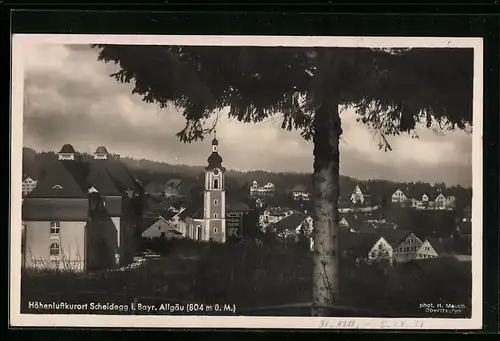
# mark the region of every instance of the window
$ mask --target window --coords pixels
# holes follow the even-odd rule
[[[217,228],[215,226],[213,230],[215,234],[216,232],[217,234]]]
[[[215,204],[213,205],[218,205],[218,200],[216,199],[214,199],[213,203]]]
[[[218,214],[216,213],[214,213],[213,217],[216,218],[218,218]]]
[[[53,186],[52,189],[57,190],[61,190],[64,188],[60,185],[57,184]]]
[[[60,222],[56,221],[54,221],[50,223],[50,231],[51,235],[59,235],[60,231]]]
[[[160,235],[161,238],[165,238],[166,234],[165,232],[161,232]]]
[[[52,243],[50,246],[50,255],[53,256],[58,256],[60,253],[60,248],[58,243]]]
[[[219,189],[219,181],[218,179],[214,179],[213,182],[213,188],[215,189]]]

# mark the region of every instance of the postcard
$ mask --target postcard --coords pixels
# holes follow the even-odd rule
[[[65,35],[14,34],[12,46],[10,253],[10,319],[12,327],[228,328],[285,329],[480,329],[482,325],[482,187],[483,43],[481,38],[417,37],[368,37]]]

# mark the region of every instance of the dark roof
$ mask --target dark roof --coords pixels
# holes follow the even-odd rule
[[[142,231],[140,231],[141,233],[145,231],[159,219],[157,219],[149,217],[143,217],[142,220]]]
[[[122,195],[115,184],[115,182],[105,168],[99,167],[92,167],[89,175],[87,179],[87,184],[90,186],[95,188],[100,194],[105,195],[112,196],[117,195],[115,196]]]
[[[229,212],[246,212],[251,211],[251,209],[248,205],[241,201],[235,201],[226,202],[226,211]]]
[[[95,154],[109,154],[107,150],[104,146],[100,146],[96,149]]]
[[[185,220],[186,218],[199,219],[203,218],[203,208],[198,207],[200,206],[194,206],[194,205],[188,207],[179,214],[179,218],[182,220]]]
[[[298,227],[306,220],[307,216],[307,215],[297,212],[293,213],[277,222],[277,223],[273,224],[273,228],[277,230],[277,231],[294,230]]]
[[[111,157],[106,160],[95,160],[91,157],[87,155],[83,155],[73,160],[56,160],[44,167],[45,176],[39,180],[37,187],[27,196],[35,198],[75,198],[86,197],[89,188],[93,187],[100,193],[106,195],[122,195],[126,189],[139,190],[139,185],[131,175],[128,170],[118,159]],[[70,145],[66,145],[60,150],[66,152],[71,149],[74,150]],[[59,185],[63,189],[53,189],[55,185]]]
[[[377,229],[378,231],[376,233],[382,236],[390,245],[395,246],[396,246],[412,233],[412,232],[407,230],[393,229],[386,229],[388,230],[380,229],[382,230]]]
[[[212,141],[212,145],[218,145],[218,140],[214,137]]]
[[[172,211],[165,211],[158,214],[164,219],[168,221],[169,220],[175,216],[177,215],[177,213]]]
[[[128,189],[138,191],[139,189],[139,184],[131,174],[128,169],[120,160],[113,156],[109,156],[107,160],[94,160],[93,162],[97,163],[100,162],[104,162],[107,170],[122,186],[122,190]]]
[[[219,152],[212,152],[212,153],[208,158],[207,160],[208,164],[206,168],[206,170],[212,170],[216,168],[218,168],[224,170],[224,169],[222,166],[222,157],[217,153]]]
[[[74,148],[71,144],[64,144],[61,149],[59,153],[76,153],[75,149]]]
[[[360,186],[359,187],[364,196],[370,195],[371,194],[371,190],[369,184],[365,183],[359,183],[355,185],[354,186],[351,191],[352,194],[356,188],[356,186]]]
[[[55,198],[49,198],[53,200],[48,200],[45,198],[38,198],[26,197],[22,204],[22,219],[26,221],[50,221],[54,220],[61,221],[86,221],[88,218],[88,201],[86,197],[78,198],[63,197]]]
[[[26,196],[29,198],[86,198],[86,192],[78,182],[80,179],[74,178],[72,173],[60,162],[54,162],[53,164],[47,167],[46,171],[47,175],[37,183],[37,185],[33,191]],[[54,189],[54,186],[57,186],[58,185],[63,188]],[[75,162],[73,161],[63,161],[66,162]]]
[[[347,253],[355,257],[367,257],[369,251],[381,237],[381,236],[375,234],[363,233],[358,234],[346,232],[342,232],[339,239],[340,247],[342,253]]]

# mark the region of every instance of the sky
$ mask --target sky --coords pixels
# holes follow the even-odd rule
[[[160,110],[157,105],[143,102],[139,95],[132,95],[132,85],[119,83],[109,76],[118,69],[116,65],[97,61],[97,51],[86,45],[57,45],[37,44],[29,47],[24,60],[25,70],[23,144],[38,151],[58,151],[64,143],[70,143],[80,152],[94,152],[98,146],[104,145],[110,153],[177,164],[204,165],[211,150],[211,138],[185,145],[174,135],[184,127],[184,117],[172,108]],[[388,138],[394,150],[387,152],[378,149],[378,138],[371,129],[356,121],[354,111],[347,109],[341,113],[343,133],[340,145],[340,174],[362,179],[384,179],[398,181],[444,182],[450,185],[472,186],[472,135],[462,131],[446,132],[445,136],[437,135],[431,129],[420,128],[417,132],[420,139],[415,139],[407,134]],[[279,172],[312,172],[312,143],[302,139],[299,131],[283,131],[278,120],[268,120],[259,124],[238,122],[221,115],[217,128],[219,150],[226,168],[244,170],[263,170]]]

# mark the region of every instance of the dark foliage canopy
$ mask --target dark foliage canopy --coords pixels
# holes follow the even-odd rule
[[[326,100],[340,104],[354,107],[361,121],[385,135],[393,135],[414,130],[417,123],[425,123],[427,127],[436,126],[440,129],[463,129],[469,127],[472,123],[473,50],[452,48],[375,49],[361,48],[250,47],[229,47],[110,45],[93,45],[99,52],[99,60],[116,63],[120,70],[110,76],[123,83],[135,83],[133,92],[141,95],[146,102],[157,103],[162,109],[171,104],[183,112],[187,125],[177,136],[184,142],[203,139],[203,135],[212,131],[217,123],[217,116],[212,125],[207,124],[213,114],[227,108],[229,116],[243,122],[258,122],[275,115],[280,118],[284,129],[301,129],[305,139],[310,139],[314,131],[313,123],[315,108]],[[321,66],[321,72],[317,72],[319,62],[327,60]]]

